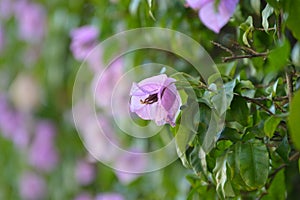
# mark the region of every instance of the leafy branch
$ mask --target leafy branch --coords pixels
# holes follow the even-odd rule
[[[231,56],[226,57],[222,57],[222,61],[225,62],[229,62],[235,60],[246,58],[248,58],[263,57],[265,60],[266,56],[267,58],[268,52],[256,52],[255,50],[248,47],[242,46],[237,43],[238,42],[233,41],[233,45],[234,47],[247,53],[247,54],[240,55],[236,55],[232,50],[219,43],[212,41],[211,42],[212,44],[221,49],[231,54]]]
[[[283,169],[288,166],[288,164],[291,162],[298,160],[300,156],[300,153],[299,152],[295,152],[290,158],[289,156],[289,163],[284,163],[284,164],[281,165],[277,168],[270,174],[269,175],[270,180],[268,184],[267,183],[265,187],[266,189],[267,190],[268,190],[272,183],[274,179],[277,174],[278,173]],[[262,193],[258,199],[259,200],[263,198],[264,196],[268,194],[268,192],[266,191]]]

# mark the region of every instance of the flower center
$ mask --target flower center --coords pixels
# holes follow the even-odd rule
[[[158,93],[154,93],[156,94],[152,94],[148,96],[145,100],[140,99],[141,104],[152,104],[158,101],[158,95],[157,97]]]

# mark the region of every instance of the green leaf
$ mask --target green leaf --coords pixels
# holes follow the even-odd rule
[[[230,170],[232,185],[235,189],[246,191],[250,191],[254,189],[256,189],[248,186],[244,181],[241,176],[240,169],[240,163],[239,156],[241,151],[241,147],[242,143],[241,142],[237,142],[231,149],[228,154],[228,162]]]
[[[262,25],[266,33],[267,32],[268,32],[269,25],[268,18],[272,15],[274,11],[273,7],[271,7],[268,3],[262,12]]]
[[[276,150],[276,151],[285,162],[289,162],[289,155],[291,148],[289,144],[287,135],[286,135],[281,142]]]
[[[266,147],[263,143],[259,142],[252,143],[248,142],[241,145],[241,150],[239,156],[238,156],[240,164],[240,170],[241,176],[245,183],[249,186],[255,188],[259,188],[266,184],[268,176],[269,168],[269,157],[268,152]]]
[[[300,174],[300,157],[298,160],[298,164],[299,172]]]
[[[228,197],[234,197],[235,195],[231,185],[230,181],[227,177],[227,154],[217,158],[216,163],[216,165],[213,171],[214,177],[215,175],[216,186],[216,190],[218,194],[221,199],[224,199]]]
[[[247,105],[246,100],[241,97],[237,96],[235,96],[230,106],[230,109],[227,111],[226,116],[226,122],[237,122],[243,126],[247,126],[248,124],[249,109]]]
[[[233,90],[236,84],[236,80],[234,80],[224,84],[224,89],[219,90],[216,94],[211,97],[211,101],[216,109],[219,115],[222,115],[229,107],[232,101],[233,97]]]
[[[233,141],[235,142],[240,140],[241,137],[237,130],[232,128],[226,127],[225,128],[222,132],[220,138],[221,139],[223,139]]]
[[[175,137],[175,141],[177,153],[185,167],[190,167],[186,157],[185,153],[190,143],[194,138],[197,132],[199,121],[199,112],[198,103],[195,102],[190,104],[182,111],[181,120],[181,124],[179,128]],[[191,120],[191,116],[194,116],[193,120]]]
[[[266,135],[270,138],[272,138],[276,129],[279,124],[281,120],[280,118],[273,116],[269,117],[265,122],[264,127],[264,131]]]
[[[264,200],[282,200],[286,199],[286,194],[285,175],[285,170],[282,170],[278,172],[273,180],[271,185],[267,191],[267,195],[266,195],[261,199]]]
[[[155,21],[156,21],[156,20],[152,12],[152,7],[153,3],[152,0],[147,0],[148,5],[149,7],[149,11],[148,12],[151,18]]]
[[[130,2],[129,9],[130,13],[133,15],[135,15],[136,14],[141,1],[142,0],[133,0]]]
[[[251,81],[247,80],[242,80],[238,83],[237,84],[234,90],[234,91],[242,95],[242,96],[246,96],[251,98],[254,97],[255,93],[255,88]]]
[[[300,29],[299,22],[300,4],[300,0],[293,0],[292,2],[291,0],[291,5],[289,6],[288,13],[287,26],[291,31],[293,34],[293,36],[299,40],[300,40]]]
[[[298,42],[294,45],[291,55],[292,61],[295,66],[300,67],[300,43]]]
[[[202,147],[205,152],[208,153],[209,153],[214,146],[223,128],[224,124],[223,118],[214,112],[212,112],[210,122],[207,131],[204,136],[203,141]]]
[[[206,175],[207,170],[206,167],[207,166],[206,161],[206,156],[202,149],[198,146],[199,147],[194,147],[192,151],[189,156],[189,162],[191,166],[191,167],[198,176],[199,176],[201,172],[203,176],[202,175],[203,179]]]
[[[288,59],[290,55],[290,45],[288,41],[289,40],[285,40],[279,44],[275,49],[271,50],[268,56],[268,63],[267,67],[266,72],[277,72],[281,70],[287,65]]]
[[[266,0],[268,4],[270,4],[273,8],[277,10],[280,9],[280,2],[277,0]]]
[[[244,35],[243,33],[242,39],[243,43],[247,46],[250,47],[249,40],[249,39],[252,40],[252,33],[254,29],[252,16],[249,16],[246,21],[242,24],[240,26],[241,29],[244,30]]]
[[[221,63],[217,64],[218,69],[220,72],[220,74],[227,76],[231,76],[233,77],[236,70],[237,64],[237,62],[230,62],[226,63]]]
[[[290,112],[290,114],[288,118],[288,124],[290,129],[291,135],[291,137],[295,146],[299,151],[300,149],[300,125],[299,121],[300,117],[300,91],[297,91],[291,103]]]

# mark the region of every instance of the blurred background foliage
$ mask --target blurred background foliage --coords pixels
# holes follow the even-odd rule
[[[249,199],[297,199],[300,186],[300,179],[298,166],[299,154],[295,147],[300,147],[298,130],[299,104],[299,95],[295,99],[289,126],[294,137],[290,138],[287,123],[290,107],[289,95],[299,89],[299,77],[300,55],[298,17],[299,0],[292,1],[262,0],[240,0],[233,17],[218,35],[205,27],[199,19],[197,12],[187,6],[185,0],[78,0],[74,1],[44,0],[0,0],[0,157],[0,199],[167,199],[213,199],[220,198]],[[84,147],[73,124],[72,113],[72,92],[76,74],[82,62],[75,59],[70,47],[72,30],[87,25],[97,26],[99,32],[98,41],[102,41],[119,32],[140,27],[162,27],[182,32],[200,43],[209,53],[216,63],[229,92],[232,96],[226,117],[225,128],[221,133],[217,144],[205,158],[207,169],[203,170],[203,158],[199,158],[199,147],[210,116],[209,103],[199,102],[200,113],[198,135],[186,144],[189,148],[185,155],[186,165],[179,159],[167,167],[158,171],[135,176],[124,182],[117,172],[93,159]],[[141,50],[136,52],[131,62],[134,66],[150,62],[155,62],[173,66],[190,75],[197,75],[185,61],[163,52],[145,52]],[[213,95],[203,88],[197,91],[198,97],[211,101]],[[228,190],[226,179],[230,182],[232,188]],[[249,163],[247,156],[253,157],[253,163]],[[235,169],[237,159],[242,163]],[[239,55],[249,55],[239,60]],[[288,83],[293,86],[291,92]]]

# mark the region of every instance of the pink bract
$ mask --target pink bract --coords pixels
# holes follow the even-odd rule
[[[199,11],[199,17],[203,23],[203,24],[216,33],[219,33],[222,27],[227,24],[230,18],[234,13],[236,7],[239,0],[220,0],[219,4],[216,8],[215,0],[187,0],[188,5],[192,8]]]
[[[130,103],[130,111],[136,113],[140,117],[145,120],[154,120],[157,125],[160,126],[166,124],[170,124],[171,126],[175,126],[175,121],[180,109],[181,104],[181,100],[178,92],[175,85],[176,80],[168,77],[164,74],[155,76],[145,79],[138,83],[133,83],[130,93],[131,98]]]

